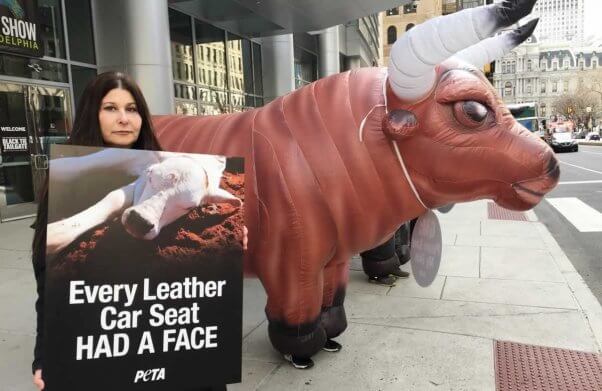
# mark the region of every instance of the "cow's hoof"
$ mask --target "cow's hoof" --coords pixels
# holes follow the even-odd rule
[[[330,339],[334,338],[338,336],[347,328],[347,324],[345,310],[343,304],[338,305],[322,309],[321,318],[321,323],[326,332],[326,336]]]
[[[321,349],[328,352],[334,353],[338,352],[342,350],[342,345],[335,341],[331,339],[327,339],[325,346]]]
[[[288,361],[297,369],[309,369],[313,367],[314,363],[312,359],[308,358],[302,358],[290,355],[291,354],[284,354],[284,359]]]
[[[288,325],[282,322],[274,321],[269,321],[268,332],[270,340],[275,349],[284,355],[288,355],[298,358],[309,358],[321,350],[325,343],[327,338],[325,330],[317,319],[315,322],[294,326]]]

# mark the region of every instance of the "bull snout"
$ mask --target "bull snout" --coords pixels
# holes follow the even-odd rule
[[[533,207],[542,200],[542,198],[556,186],[559,180],[560,172],[558,161],[553,152],[551,150],[544,155],[544,160],[542,166],[542,175],[538,177],[514,183],[512,187],[522,202],[529,207]]]
[[[124,224],[127,231],[133,236],[137,238],[142,238],[146,236],[154,227],[154,225],[142,216],[135,210],[131,210],[125,219]]]

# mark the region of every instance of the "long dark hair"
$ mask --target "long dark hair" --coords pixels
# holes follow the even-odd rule
[[[101,103],[106,94],[113,89],[124,89],[130,92],[135,101],[138,112],[142,119],[139,137],[131,149],[162,150],[155,135],[148,106],[138,85],[126,74],[112,71],[100,74],[87,85],[80,98],[71,133],[67,144],[87,146],[105,146],[98,119]],[[32,260],[36,271],[44,268],[46,247],[46,228],[48,221],[48,181],[46,180],[40,192],[37,217],[36,216],[34,238],[32,244]]]

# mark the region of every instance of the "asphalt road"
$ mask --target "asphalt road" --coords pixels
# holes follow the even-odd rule
[[[602,214],[602,146],[590,146],[580,145],[579,152],[572,152],[556,153],[559,160],[561,172],[559,185],[534,209],[540,221],[544,223],[588,285],[601,304],[602,302],[602,229],[596,232],[580,232],[570,220],[571,214],[578,211],[566,211],[562,213],[548,201],[562,197],[576,198]],[[600,221],[593,210],[590,216]]]

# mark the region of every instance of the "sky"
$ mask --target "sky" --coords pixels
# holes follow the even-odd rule
[[[598,36],[602,37],[602,0],[586,0],[585,5],[585,36],[593,35],[594,34]]]

